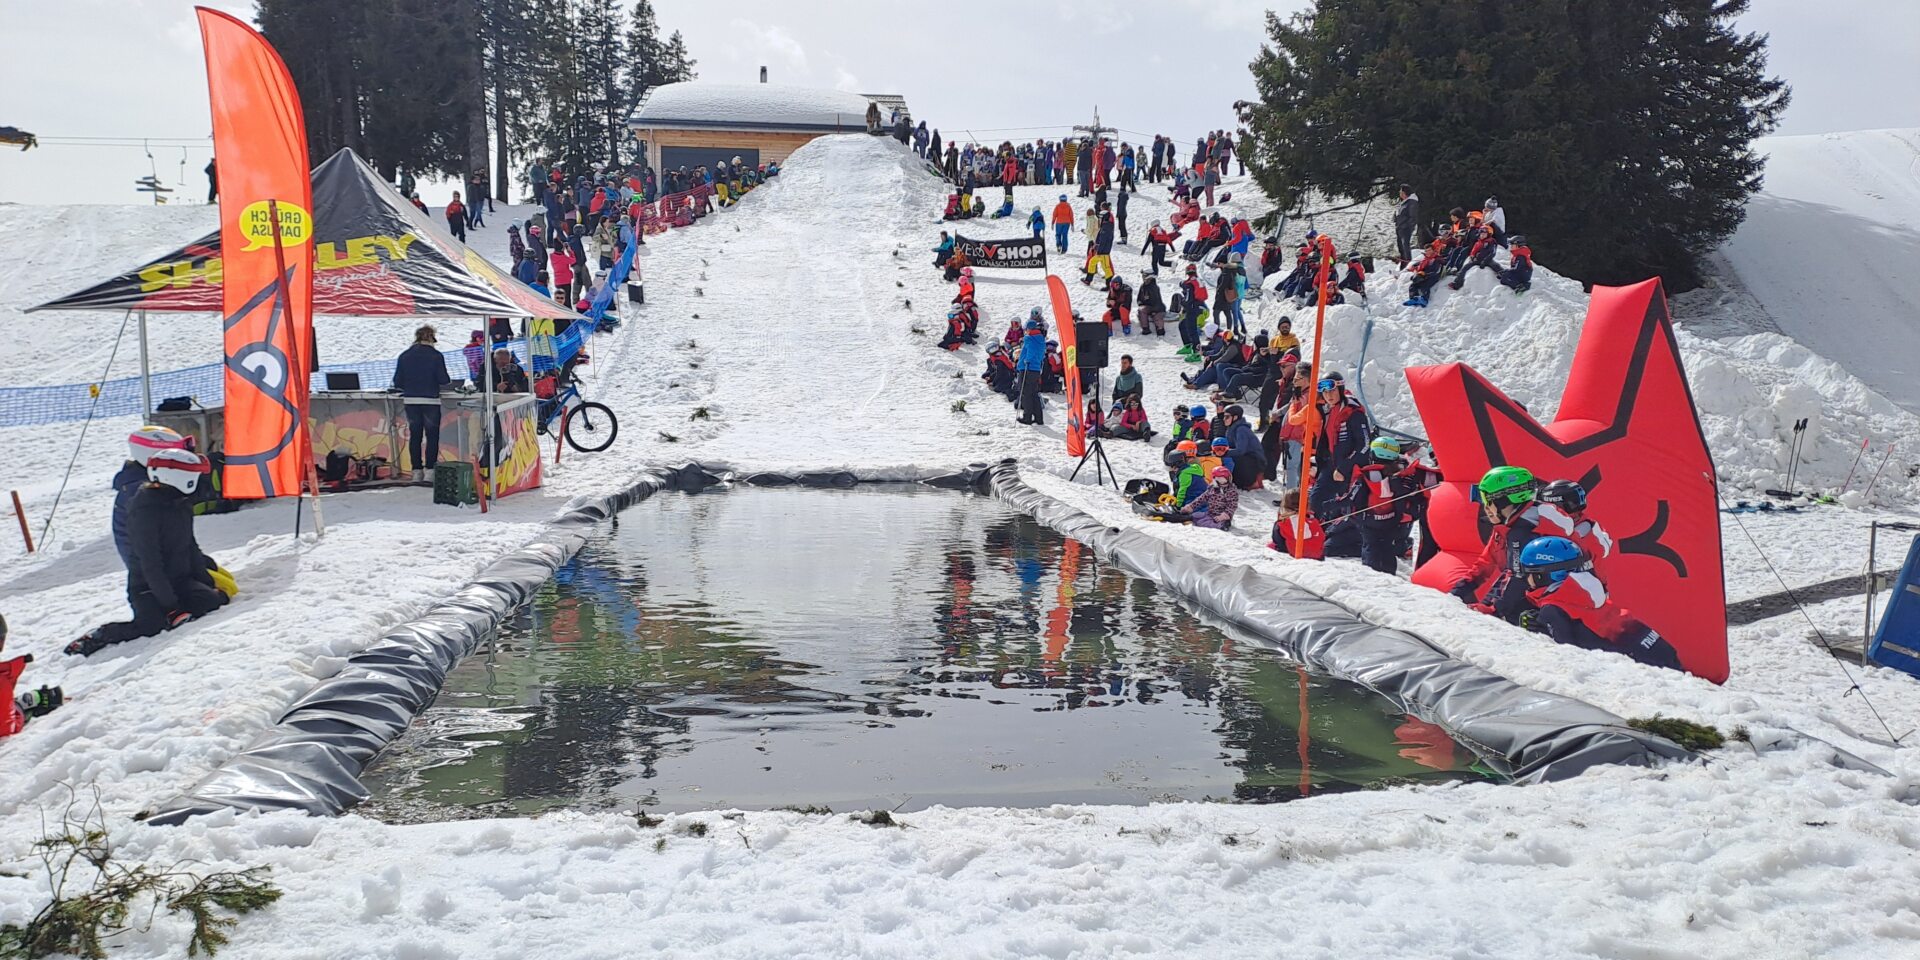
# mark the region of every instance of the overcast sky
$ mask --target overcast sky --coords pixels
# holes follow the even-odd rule
[[[1140,140],[1161,132],[1183,139],[1232,124],[1231,103],[1254,93],[1247,67],[1262,42],[1262,4],[1236,0],[970,0],[962,5],[873,0],[655,0],[663,30],[681,29],[706,81],[752,82],[765,64],[773,82],[903,94],[919,116],[944,130],[994,142],[1045,135],[1091,119],[1097,104],[1102,121]],[[152,169],[186,201],[205,200],[203,168],[210,153],[204,74],[191,0],[0,0],[0,124],[21,127],[51,141],[28,154],[0,147],[0,203],[145,202],[132,183],[151,169],[144,148],[77,138],[196,138],[196,143],[154,143]],[[1794,101],[1779,132],[1791,135],[1878,127],[1920,127],[1920,65],[1920,0],[1756,0],[1742,27],[1772,34],[1771,68],[1794,87]],[[202,0],[251,20],[252,0]],[[1281,0],[1281,9],[1299,9],[1304,2]]]

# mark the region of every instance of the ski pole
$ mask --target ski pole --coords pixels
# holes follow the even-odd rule
[[[1370,505],[1341,516],[1325,521],[1325,526],[1330,527],[1334,524],[1370,511],[1374,509],[1376,505]],[[1430,488],[1423,488],[1390,499],[1379,505],[1386,505],[1430,492]]]
[[[1880,476],[1890,461],[1894,448],[1894,444],[1890,442],[1881,464],[1875,472],[1863,492],[1863,497],[1870,495]]]
[[[1862,444],[1856,455],[1845,481],[1840,489],[1839,493],[1844,494],[1850,485],[1861,459],[1867,450],[1870,442],[1870,438],[1863,438]]]

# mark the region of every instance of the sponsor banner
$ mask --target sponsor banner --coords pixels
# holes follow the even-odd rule
[[[974,240],[955,234],[955,249],[964,254],[972,267],[986,267],[1034,269],[1046,269],[1046,241],[1041,238],[1026,237],[1003,240]]]

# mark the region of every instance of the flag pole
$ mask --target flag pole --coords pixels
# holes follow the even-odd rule
[[[1304,558],[1306,522],[1312,511],[1309,493],[1311,486],[1309,478],[1315,442],[1320,432],[1322,419],[1320,413],[1317,384],[1324,375],[1321,365],[1322,348],[1326,338],[1325,323],[1327,304],[1327,282],[1335,251],[1330,236],[1321,233],[1318,244],[1321,260],[1317,273],[1317,305],[1312,366],[1315,387],[1309,399],[1302,449],[1300,507],[1294,517],[1293,557]]]
[[[301,460],[304,491],[296,496],[295,536],[299,536],[301,520],[301,504],[309,491],[313,499],[316,539],[324,539],[325,529],[319,497],[319,489],[308,426],[308,400],[310,375],[303,340],[293,321],[293,304],[287,282],[287,268],[278,213],[277,200],[269,198],[268,203],[276,262],[278,295],[288,321],[287,339],[290,353],[289,390],[299,399],[294,405],[294,443],[298,445]]]

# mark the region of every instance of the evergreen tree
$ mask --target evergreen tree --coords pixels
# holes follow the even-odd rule
[[[1438,5],[1412,0],[1318,0],[1314,9],[1285,20],[1268,14],[1269,44],[1252,65],[1261,100],[1246,111],[1250,167],[1272,197],[1288,206],[1307,189],[1358,200],[1407,181],[1424,197],[1426,214],[1441,221],[1450,206],[1476,208],[1489,195],[1499,197],[1512,229],[1528,234],[1543,264],[1589,282],[1622,284],[1659,273],[1682,288],[1692,282],[1698,257],[1731,234],[1742,218],[1744,201],[1760,184],[1761,161],[1751,143],[1774,128],[1790,97],[1783,82],[1765,75],[1765,37],[1732,29],[1748,0],[1494,0]]]

